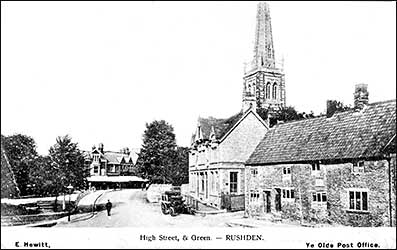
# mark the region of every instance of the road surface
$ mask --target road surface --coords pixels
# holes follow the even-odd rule
[[[183,214],[173,217],[161,214],[160,205],[157,203],[148,203],[146,200],[146,192],[138,189],[125,189],[127,190],[113,191],[104,193],[97,201],[99,203],[106,203],[108,199],[114,204],[110,217],[107,216],[107,212],[105,211],[98,212],[95,216],[89,219],[68,223],[58,223],[57,227],[223,227],[228,226],[226,223],[234,219],[241,219],[243,215],[243,212],[228,213],[213,215],[208,215],[204,216],[200,215],[191,215]]]

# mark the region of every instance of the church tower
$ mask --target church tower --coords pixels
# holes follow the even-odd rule
[[[285,93],[285,77],[282,64],[281,67],[277,67],[275,57],[272,34],[271,20],[269,7],[267,3],[259,3],[257,8],[256,25],[254,48],[254,56],[250,65],[243,78],[244,82],[243,91],[243,112],[251,107],[255,109],[262,108],[267,108],[274,111],[286,106]]]

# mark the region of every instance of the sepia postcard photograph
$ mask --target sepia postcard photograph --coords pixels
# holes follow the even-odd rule
[[[191,1],[1,1],[1,249],[93,249],[204,249],[208,248],[275,249],[396,249],[396,3],[392,1],[344,1],[338,2],[294,1]]]

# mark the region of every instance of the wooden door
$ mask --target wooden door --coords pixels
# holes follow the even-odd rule
[[[271,212],[271,192],[269,191],[264,191],[264,212],[269,213]]]
[[[274,190],[276,191],[275,198],[275,207],[276,211],[281,211],[281,189],[277,188]]]

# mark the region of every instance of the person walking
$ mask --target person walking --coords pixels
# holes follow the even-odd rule
[[[110,217],[111,214],[110,214],[112,206],[112,204],[109,199],[108,201],[105,206],[106,206],[107,211],[107,215]]]

